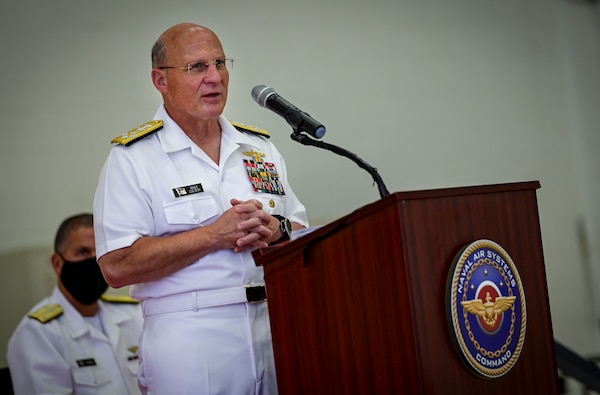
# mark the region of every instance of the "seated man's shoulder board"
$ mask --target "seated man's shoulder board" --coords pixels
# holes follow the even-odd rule
[[[270,139],[270,135],[267,131],[254,126],[244,124],[232,121],[229,121],[236,129],[242,132],[261,135],[262,136]]]
[[[110,143],[115,143],[120,144],[124,146],[128,146],[141,139],[163,128],[163,120],[154,120],[145,123],[129,131],[114,138]]]
[[[133,304],[137,304],[140,302],[139,301],[127,295],[118,295],[104,294],[102,295],[101,296],[101,300],[110,303],[118,303]]]
[[[57,318],[62,315],[64,311],[60,305],[55,303],[51,303],[44,306],[28,314],[28,317],[34,319],[38,320],[40,323],[45,324]]]

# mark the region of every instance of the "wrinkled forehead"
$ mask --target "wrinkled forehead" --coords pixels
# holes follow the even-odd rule
[[[76,228],[72,229],[67,240],[63,253],[76,253],[83,250],[95,250],[94,228],[86,226],[81,226]]]
[[[166,56],[169,61],[181,61],[204,60],[208,61],[224,55],[224,52],[220,41],[216,35],[211,30],[204,28],[198,27],[196,28],[186,29],[183,31],[177,31],[165,37],[166,49]]]

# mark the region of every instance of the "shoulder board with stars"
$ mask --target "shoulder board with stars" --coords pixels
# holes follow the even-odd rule
[[[44,306],[33,312],[28,315],[29,318],[37,319],[40,323],[45,324],[62,315],[63,311],[62,307],[58,304],[53,303]]]
[[[102,300],[109,303],[118,303],[133,304],[137,304],[140,302],[139,301],[127,295],[113,295],[105,294],[101,295],[101,300]]]
[[[111,143],[115,143],[127,146],[137,141],[142,138],[147,136],[163,128],[163,120],[154,120],[145,123],[133,129],[126,133],[122,134],[111,140]]]
[[[270,135],[267,131],[254,126],[244,124],[232,121],[229,121],[236,129],[242,132],[257,134],[270,139]]]

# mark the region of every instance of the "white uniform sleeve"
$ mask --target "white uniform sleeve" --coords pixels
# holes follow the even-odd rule
[[[114,147],[109,154],[101,171],[98,185],[94,199],[94,226],[96,242],[96,253],[98,258],[111,251],[132,245],[138,238],[152,234],[153,217],[147,193],[150,185],[145,179],[145,174],[138,170],[143,168],[133,160],[124,147]]]

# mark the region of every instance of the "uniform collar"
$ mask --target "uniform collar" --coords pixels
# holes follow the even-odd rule
[[[81,315],[62,293],[57,286],[55,286],[51,298],[53,303],[59,304],[63,310],[63,317],[61,317],[61,324],[66,328],[66,332],[73,338],[78,338],[88,333],[89,331],[89,327],[85,320]],[[97,314],[101,313],[99,310]]]
[[[191,148],[192,141],[169,115],[162,104],[155,114],[153,120],[163,120],[163,130],[158,132],[157,135],[164,152],[169,153]],[[222,136],[230,143],[255,147],[252,139],[244,133],[239,132],[222,114],[218,119],[222,132]]]
[[[157,136],[164,152],[170,153],[186,149],[191,147],[191,140],[168,114],[163,104],[158,109],[154,116],[154,120],[163,120],[163,129],[157,132]]]
[[[103,315],[108,318],[104,324],[106,329],[107,322],[111,323],[115,325],[120,325],[132,319],[130,315],[125,312],[120,308],[118,304],[113,304],[99,300],[100,309]]]
[[[83,316],[78,312],[57,287],[55,287],[52,294],[51,299],[53,303],[57,303],[63,308],[63,315],[61,323],[66,329],[66,332],[73,338],[78,338],[90,333],[90,327]],[[112,305],[99,300],[99,308],[97,314],[106,318],[103,322],[104,328],[106,332],[113,331],[112,326],[118,326],[132,319],[128,314]],[[93,331],[93,333],[98,333],[98,331]]]

